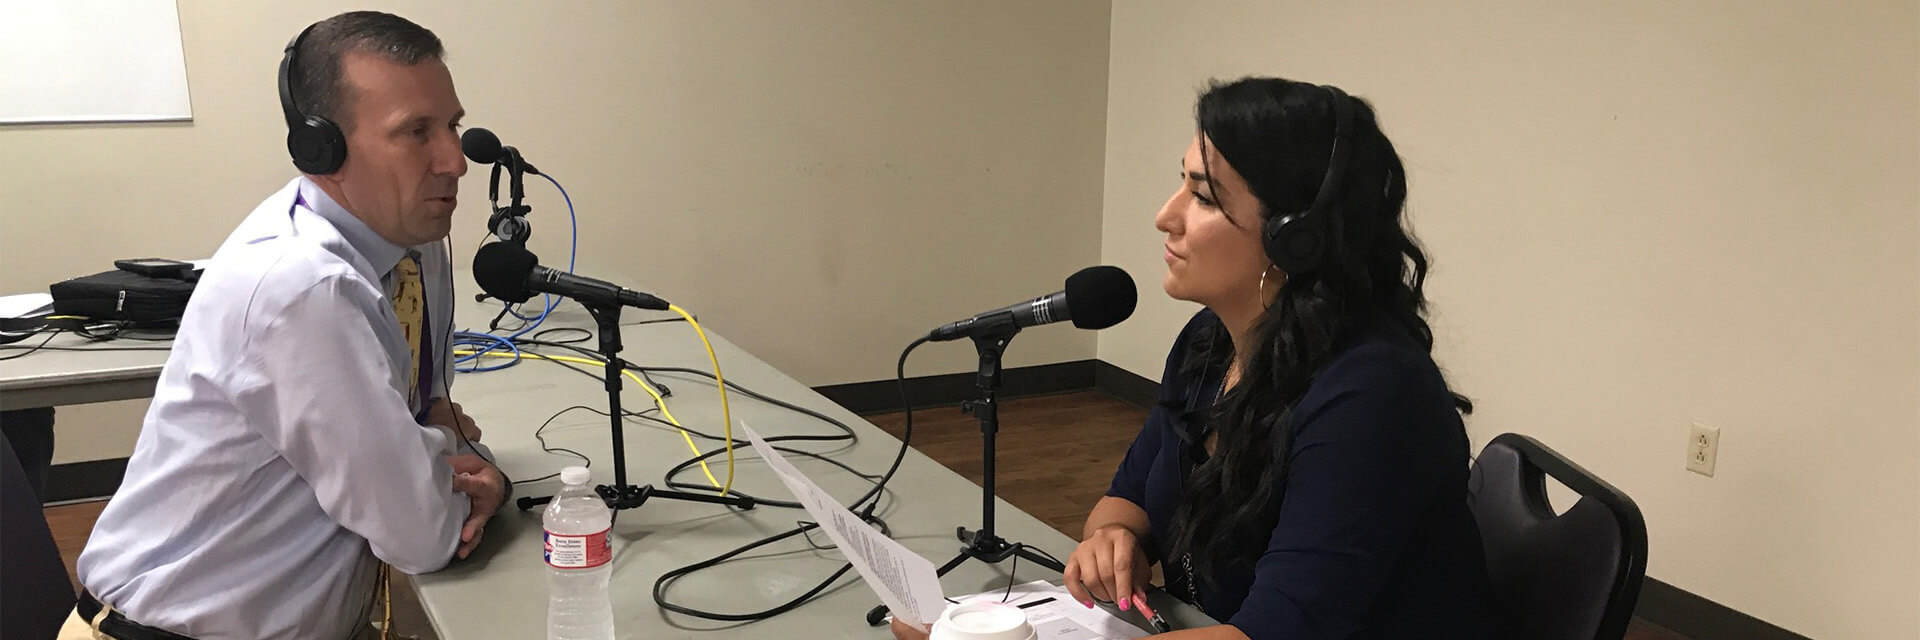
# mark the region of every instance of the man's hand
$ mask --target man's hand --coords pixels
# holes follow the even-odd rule
[[[455,556],[464,560],[480,542],[486,523],[506,500],[506,480],[499,470],[477,455],[459,455],[446,458],[453,470],[452,489],[469,496],[471,502],[470,513],[461,530],[461,542]]]
[[[481,431],[476,425],[473,419],[466,415],[458,403],[454,403],[444,398],[436,398],[428,409],[427,424],[438,425],[452,429],[463,435],[465,439],[471,442],[478,442],[481,438]]]

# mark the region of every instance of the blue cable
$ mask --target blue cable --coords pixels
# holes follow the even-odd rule
[[[555,186],[562,194],[568,206],[570,219],[570,255],[568,272],[572,272],[575,268],[577,259],[577,218],[570,196],[560,184],[553,178],[544,174],[539,174]],[[531,323],[507,337],[509,340],[516,339],[538,328],[560,301],[550,294],[545,296],[546,304],[539,316],[532,318],[527,318],[512,310],[511,305],[508,306],[508,311],[522,320],[531,320]]]
[[[513,353],[513,358],[504,360],[498,364],[482,366],[477,365],[462,369],[455,367],[458,372],[481,372],[498,370],[511,366],[519,361],[520,350],[510,339],[486,333],[459,331],[454,333],[453,343],[456,347],[462,345],[476,346],[484,343],[485,346],[473,354],[458,357],[455,361],[456,365],[481,358],[483,354],[504,349]]]
[[[568,206],[570,219],[570,257],[567,271],[571,273],[576,268],[577,254],[577,216],[569,195],[564,188],[553,177],[543,174],[539,174],[555,186],[560,191]],[[559,301],[553,296],[549,294],[545,296],[546,306],[539,316],[530,318],[519,314],[509,306],[508,311],[521,320],[531,321],[532,323],[509,337],[510,339],[519,337],[537,328],[557,305]]]
[[[518,363],[520,352],[514,341],[538,328],[559,303],[559,299],[546,294],[544,309],[536,316],[525,316],[514,310],[512,303],[506,303],[506,311],[521,320],[530,323],[511,334],[503,337],[488,333],[460,331],[454,333],[455,343],[481,347],[476,353],[455,359],[456,372],[479,372],[500,370]],[[569,211],[570,233],[570,253],[567,272],[571,272],[576,268],[577,258],[578,232],[577,215],[569,194],[554,178],[543,173],[539,175],[552,183],[565,199]],[[511,351],[515,357],[494,365],[459,368],[459,364],[478,360],[484,354],[503,350]]]

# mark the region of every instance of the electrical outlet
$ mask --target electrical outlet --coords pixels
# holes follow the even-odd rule
[[[1720,428],[1699,423],[1694,423],[1690,431],[1686,467],[1689,470],[1709,477],[1713,476],[1717,459],[1717,450]]]

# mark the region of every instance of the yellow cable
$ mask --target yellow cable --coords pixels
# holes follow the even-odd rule
[[[668,422],[678,428],[687,445],[699,461],[699,465],[713,487],[723,486],[700,457],[704,455],[667,407],[664,397],[641,377],[632,371],[625,371],[624,374],[649,394],[654,400],[656,405]],[[604,361],[566,356],[555,356],[522,352],[518,354],[489,351],[485,352],[469,349],[459,349],[454,351],[455,356],[473,356],[496,358],[523,358],[548,360],[605,366]],[[732,455],[731,446],[729,446],[729,488],[731,479]]]
[[[677,305],[669,305],[669,309],[682,317],[693,327],[700,339],[714,368],[714,377],[722,406],[727,469],[727,481],[722,485],[708,467],[700,451],[684,428],[668,409],[664,397],[641,377],[629,370],[622,372],[651,395],[656,405],[668,422],[679,428],[683,438],[698,460],[700,466],[710,483],[719,488],[721,497],[729,495],[735,472],[735,452],[729,401],[725,383],[716,354],[707,335],[693,315]],[[457,356],[477,355],[482,357],[503,358],[531,358],[591,364],[604,366],[606,362],[565,356],[552,356],[528,353],[504,353],[463,349],[454,351]]]
[[[727,496],[734,478],[734,442],[727,391],[716,354],[704,330],[693,316],[681,307],[669,304],[669,309],[683,317],[695,330],[700,338],[714,368],[714,376],[722,405],[727,464],[728,468],[726,486],[722,488],[721,495]]]

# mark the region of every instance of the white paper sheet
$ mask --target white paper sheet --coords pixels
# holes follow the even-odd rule
[[[892,540],[840,504],[787,461],[748,426],[742,423],[741,427],[751,445],[820,525],[883,603],[921,632],[943,612],[947,603],[942,593],[936,568],[932,562]]]
[[[51,313],[53,300],[50,293],[31,293],[15,295],[0,296],[0,318],[22,318]]]

